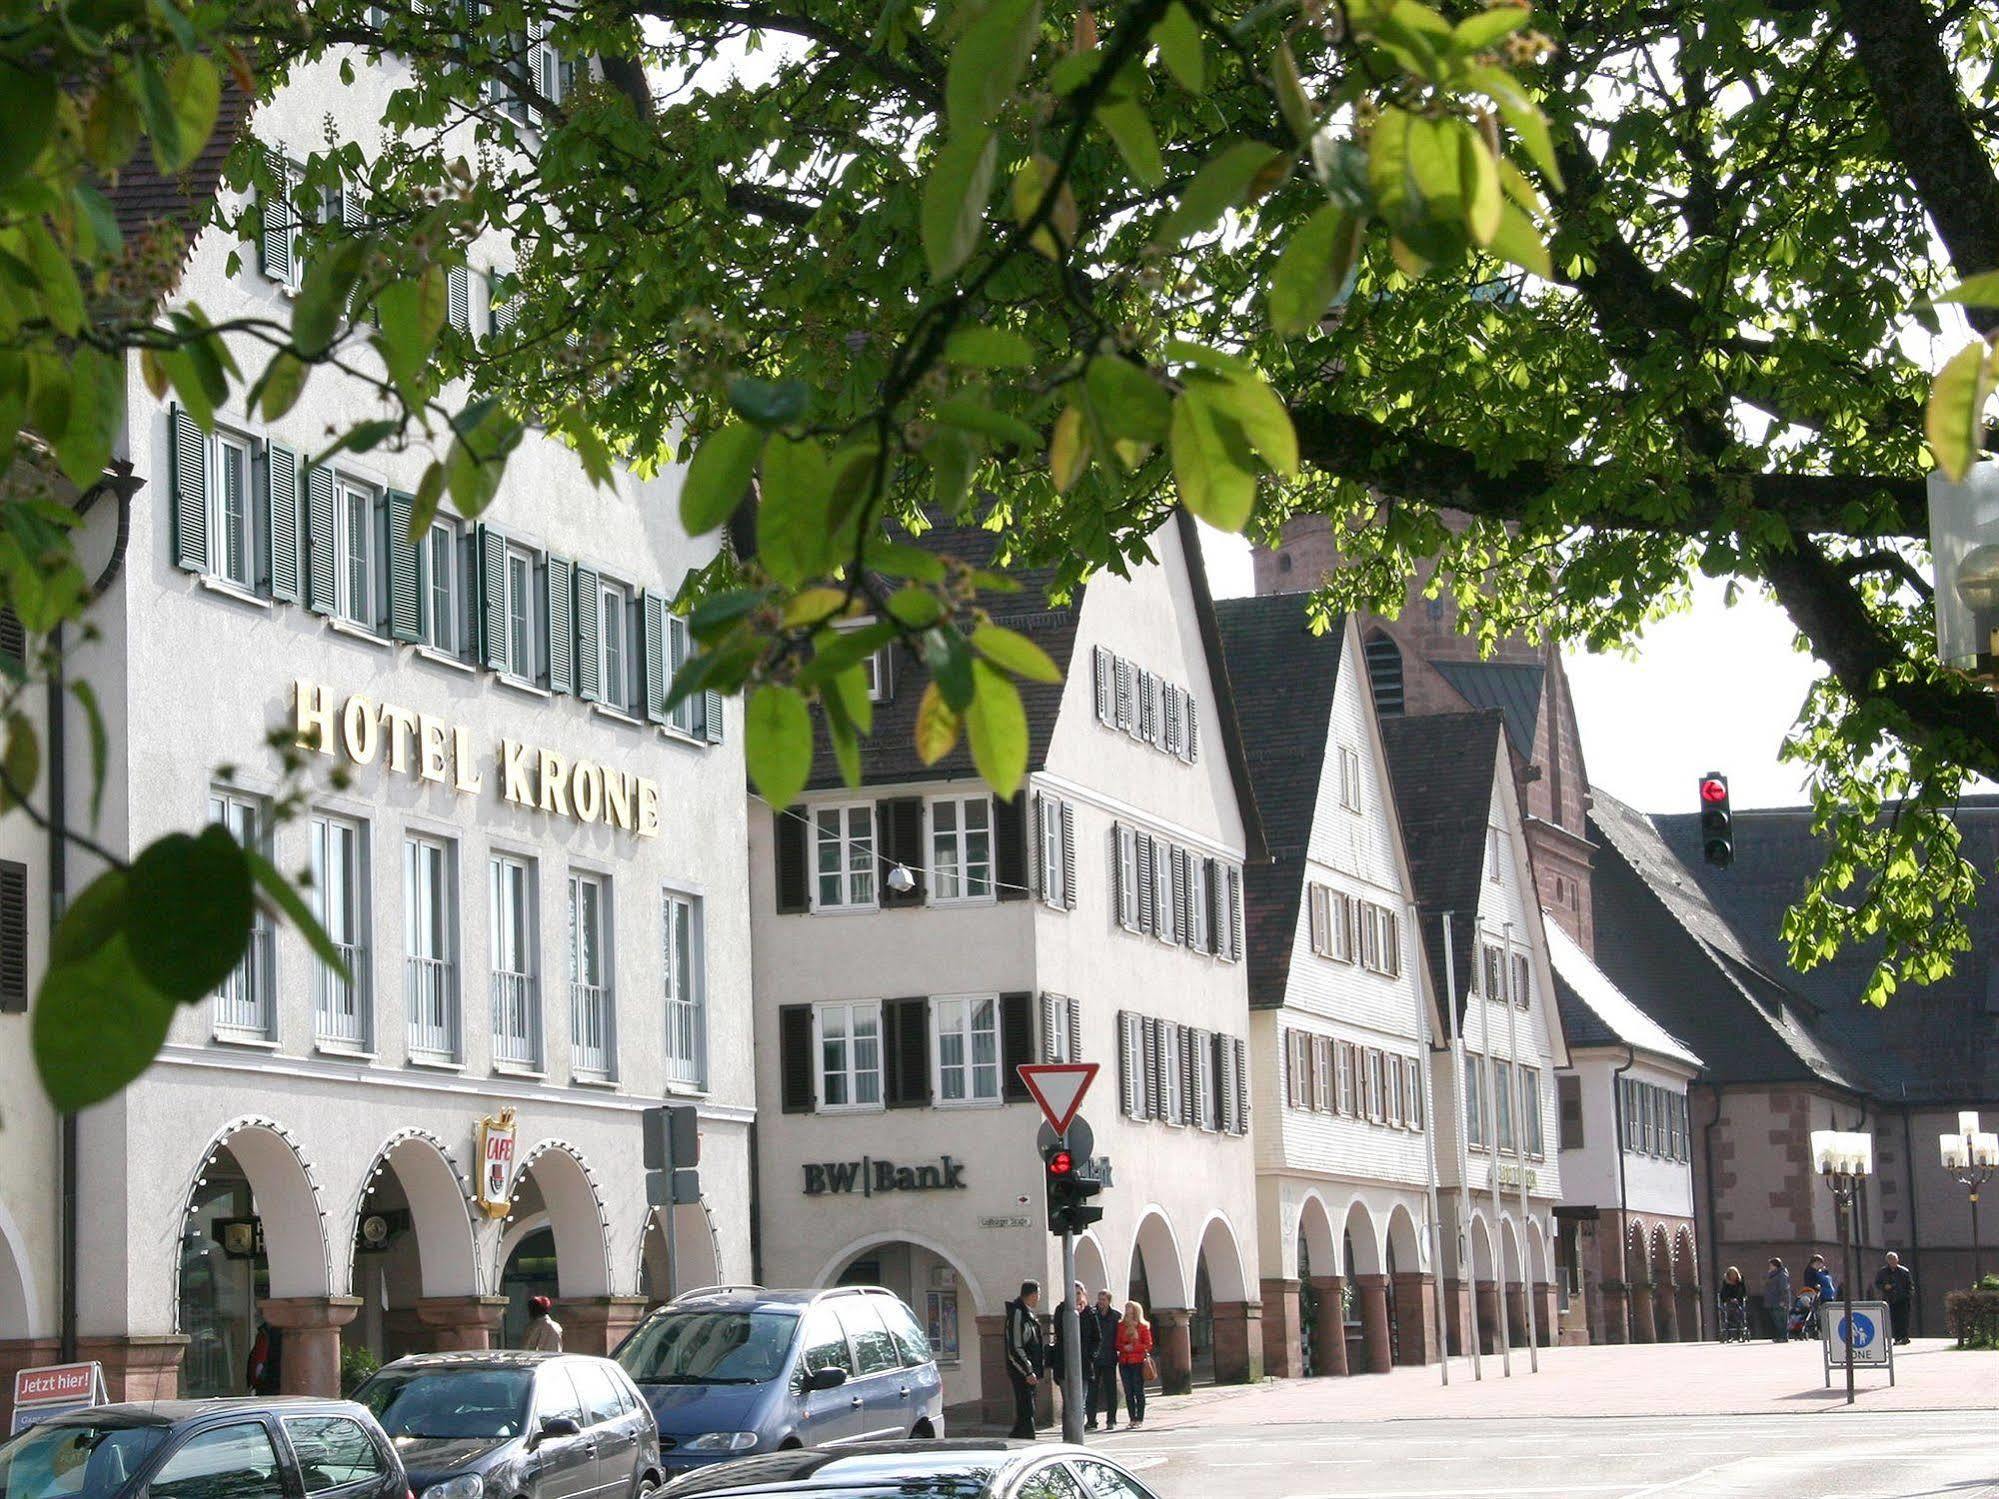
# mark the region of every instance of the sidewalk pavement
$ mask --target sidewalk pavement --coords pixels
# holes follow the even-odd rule
[[[1401,1367],[1388,1374],[1264,1381],[1261,1385],[1204,1387],[1185,1397],[1152,1397],[1143,1429],[1148,1432],[1231,1425],[1465,1417],[1534,1417],[1547,1418],[1834,1413],[1846,1410],[1843,1370],[1834,1368],[1832,1388],[1826,1389],[1821,1344],[1751,1342],[1570,1347],[1539,1350],[1540,1372],[1531,1373],[1528,1349],[1512,1350],[1512,1378],[1505,1377],[1499,1355],[1482,1358],[1483,1379],[1475,1379],[1468,1359],[1452,1358],[1449,1386],[1442,1385],[1438,1365]],[[1923,1339],[1895,1350],[1895,1387],[1890,1387],[1886,1370],[1856,1368],[1857,1411],[1999,1409],[1999,1351],[1964,1351],[1944,1339]]]

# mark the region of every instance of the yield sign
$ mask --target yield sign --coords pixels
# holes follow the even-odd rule
[[[1050,1127],[1058,1136],[1064,1134],[1077,1113],[1083,1098],[1099,1070],[1099,1064],[1093,1063],[1020,1064],[1016,1070],[1041,1110]]]

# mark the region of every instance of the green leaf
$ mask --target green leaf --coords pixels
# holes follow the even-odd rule
[[[1046,217],[1029,238],[1031,246],[1050,260],[1060,260],[1068,247],[1074,244],[1079,225],[1079,212],[1071,185],[1065,176],[1057,187]],[[1033,218],[1058,171],[1057,163],[1045,154],[1035,154],[1023,163],[1014,175],[1011,186],[1011,197],[1016,223],[1023,227]]]
[[[922,456],[933,473],[932,500],[944,514],[955,516],[961,513],[969,496],[972,475],[977,462],[977,454],[971,440],[962,431],[941,425],[936,427],[922,448]]]
[[[913,628],[925,628],[934,624],[942,617],[943,605],[936,595],[927,589],[912,585],[905,585],[890,596],[887,602],[887,611],[896,621]]]
[[[1547,248],[1537,228],[1516,203],[1508,199],[1502,205],[1499,227],[1486,248],[1492,253],[1545,279],[1553,279],[1553,269]]]
[[[1955,288],[1935,298],[1935,302],[1951,302],[1984,307],[1999,307],[1999,269],[1972,275]]]
[[[1991,348],[1980,339],[1962,349],[1948,361],[1934,381],[1926,413],[1926,435],[1938,466],[1952,482],[1961,481],[1979,454],[1985,411],[1994,386],[1994,358]]]
[[[1301,145],[1309,143],[1317,133],[1317,112],[1304,88],[1294,55],[1286,40],[1279,40],[1272,67],[1271,82],[1277,96],[1280,113],[1295,138]]]
[[[984,624],[975,629],[972,636],[972,645],[987,661],[1014,674],[1034,681],[1053,684],[1062,681],[1061,672],[1049,656],[1028,637],[1000,626]]]
[[[1176,0],[1152,30],[1152,40],[1158,45],[1162,61],[1178,82],[1191,94],[1199,95],[1205,91],[1205,56],[1203,39],[1198,25],[1186,8]]]
[[[81,490],[102,475],[125,419],[126,382],[123,361],[82,344],[71,352],[70,396],[67,419],[57,439],[57,458],[66,477]]]
[[[728,395],[732,407],[747,420],[761,427],[772,428],[790,425],[805,416],[810,404],[812,389],[802,380],[792,376],[773,381],[748,376],[731,376],[728,385]]]
[[[311,368],[289,350],[279,350],[272,358],[261,381],[260,400],[262,414],[266,421],[275,421],[287,413],[296,403],[306,385]]]
[[[1502,119],[1520,140],[1529,157],[1559,193],[1564,185],[1545,115],[1515,78],[1497,66],[1478,64],[1465,69],[1465,78],[1471,86],[1491,98],[1499,110]]]
[[[1009,329],[972,325],[955,329],[946,342],[945,357],[949,363],[976,369],[1033,367],[1036,357],[1034,347],[1024,336]]]
[[[174,1012],[174,1002],[148,984],[131,957],[128,939],[120,934],[76,961],[50,965],[39,987],[33,1020],[32,1044],[43,1087],[57,1108],[70,1113],[111,1097],[143,1073],[164,1043]]]
[[[1329,306],[1347,295],[1357,260],[1361,226],[1357,218],[1335,203],[1320,206],[1292,236],[1274,266],[1266,293],[1272,329],[1283,335],[1299,334],[1317,325]]]
[[[179,120],[166,77],[153,56],[143,53],[137,62],[139,111],[156,166],[163,175],[172,176],[180,172],[199,150],[200,141],[190,147],[183,145]]]
[[[303,282],[293,308],[292,322],[293,344],[308,359],[323,354],[333,342],[346,316],[368,248],[361,238],[345,238],[325,247],[308,258]]]
[[[1299,453],[1294,425],[1280,398],[1260,376],[1251,376],[1226,379],[1200,378],[1189,382],[1188,388],[1219,413],[1234,421],[1248,444],[1275,473],[1294,478],[1299,467]]]
[[[111,869],[100,874],[71,899],[51,938],[49,963],[53,966],[80,961],[115,939],[122,938],[125,926],[126,878],[123,870]]]
[[[1527,25],[1532,18],[1532,10],[1526,6],[1499,5],[1465,18],[1452,27],[1451,43],[1460,53],[1471,54],[1486,50],[1496,42]]]
[[[220,73],[209,57],[197,52],[187,52],[175,58],[167,72],[167,88],[177,125],[178,157],[171,170],[178,171],[187,167],[208,143],[218,117],[221,93]]]
[[[976,687],[973,671],[974,659],[963,637],[953,629],[938,627],[927,632],[923,639],[923,659],[949,706],[954,710],[962,713],[970,707]]]
[[[59,89],[54,71],[45,68],[9,68],[0,96],[0,188],[12,183],[32,168],[46,146],[55,122]]]
[[[746,496],[769,435],[761,428],[733,422],[707,437],[696,451],[685,472],[679,500],[681,523],[690,536],[703,536],[725,524]]]
[[[757,557],[776,581],[792,588],[825,568],[831,540],[827,515],[830,476],[825,452],[816,439],[792,439],[779,436],[765,444],[762,459],[762,481],[756,531]]]
[[[149,984],[172,999],[191,1003],[215,989],[239,962],[249,941],[253,912],[252,877],[241,845],[220,825],[210,825],[198,835],[168,834],[142,850],[127,874],[126,931],[135,964]]]
[[[1097,105],[1095,114],[1112,138],[1135,179],[1144,187],[1155,188],[1165,181],[1165,170],[1158,143],[1152,124],[1142,105],[1135,99],[1128,97],[1108,97]]]
[[[795,689],[784,684],[766,683],[752,692],[745,710],[745,753],[748,771],[764,800],[781,809],[791,804],[802,791],[810,774],[813,755],[811,717],[804,697]]]
[[[429,358],[447,314],[447,283],[443,268],[433,263],[417,279],[398,281],[382,289],[375,301],[381,324],[375,336],[390,372],[400,385],[412,383]]]
[[[1248,453],[1235,422],[1219,418],[1197,387],[1188,387],[1174,403],[1169,441],[1171,459],[1178,495],[1196,516],[1225,531],[1238,532],[1246,525],[1254,506],[1256,485]]]
[[[1048,454],[1051,478],[1058,493],[1066,493],[1080,478],[1087,468],[1091,453],[1091,440],[1080,404],[1070,403],[1061,413],[1052,430]]]
[[[1166,439],[1169,424],[1172,398],[1150,371],[1117,356],[1099,355],[1091,360],[1085,372],[1085,387],[1094,413],[1110,437],[1129,438],[1154,445]]]
[[[822,696],[827,734],[843,783],[850,788],[859,787],[862,773],[859,734],[868,731],[855,722],[850,706],[852,700],[871,711],[872,706],[862,674],[857,669],[835,680],[835,690]],[[859,682],[858,697],[852,699],[844,689],[849,677]]]
[[[1039,35],[1041,11],[1039,0],[991,0],[954,45],[947,73],[947,120],[951,132],[962,132],[989,124],[1020,85]]]
[[[1000,798],[1012,798],[1025,774],[1029,747],[1026,716],[1016,684],[983,661],[973,662],[974,696],[964,715],[965,731],[976,768]]]
[[[937,682],[933,680],[926,685],[919,701],[914,728],[914,747],[921,763],[927,767],[935,764],[951,751],[957,742],[960,730],[960,717],[945,701]]]
[[[1236,141],[1223,148],[1202,165],[1176,206],[1163,217],[1152,241],[1163,247],[1173,246],[1212,227],[1225,211],[1242,204],[1258,176],[1280,153],[1273,147],[1258,141]]]
[[[0,812],[8,811],[34,794],[41,767],[40,740],[34,724],[24,713],[16,710],[6,718],[7,738],[4,753],[0,753],[0,770],[4,770],[4,784],[0,784]]]
[[[1043,441],[1039,432],[1017,418],[966,397],[958,397],[940,403],[935,414],[940,423],[977,433],[999,442],[1010,444],[1029,452],[1039,452]]]
[[[925,183],[921,219],[922,241],[932,279],[947,280],[961,268],[976,248],[990,197],[997,158],[997,141],[991,130],[982,127],[954,133],[937,155]]]
[[[1393,226],[1400,228],[1422,217],[1423,205],[1415,195],[1414,180],[1410,168],[1409,150],[1413,117],[1400,107],[1391,106],[1383,109],[1377,118],[1369,138],[1368,180],[1376,212]]]
[[[1463,121],[1453,121],[1457,141],[1461,199],[1466,226],[1474,243],[1483,246],[1489,244],[1499,229],[1503,201],[1497,164],[1478,132]]]

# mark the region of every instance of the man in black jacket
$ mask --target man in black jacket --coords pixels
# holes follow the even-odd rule
[[[1889,1306],[1894,1343],[1905,1344],[1910,1341],[1909,1326],[1914,1290],[1912,1274],[1893,1251],[1885,1256],[1885,1263],[1875,1278],[1874,1286]]]
[[[1100,1326],[1091,1312],[1083,1282],[1073,1283],[1071,1305],[1077,1325],[1086,1418],[1093,1423],[1093,1377],[1100,1336]],[[1064,1318],[1058,1313],[1053,1320],[1048,1356],[1048,1373],[1067,1402],[1068,1397]]]
[[[1005,1304],[1005,1355],[1009,1380],[1013,1392],[1016,1416],[1010,1437],[1032,1440],[1036,1436],[1035,1413],[1035,1391],[1047,1365],[1042,1333],[1036,1310],[1040,1292],[1039,1282],[1030,1279],[1022,1282],[1019,1297]]]
[[[1086,1321],[1095,1323],[1098,1330],[1094,1363],[1086,1361],[1085,1374],[1089,1396],[1086,1410],[1088,1419],[1086,1429],[1095,1429],[1099,1414],[1103,1417],[1105,1431],[1114,1430],[1116,1426],[1118,1380],[1116,1343],[1120,1316],[1108,1289],[1099,1291],[1095,1307],[1085,1315]]]

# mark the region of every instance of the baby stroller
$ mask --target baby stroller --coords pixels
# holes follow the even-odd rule
[[[1717,1296],[1719,1340],[1724,1343],[1737,1341],[1746,1342],[1750,1339],[1746,1299]]]
[[[1789,1337],[1794,1340],[1816,1340],[1821,1334],[1817,1296],[1807,1291],[1798,1295],[1793,1301],[1787,1320],[1787,1329]]]

